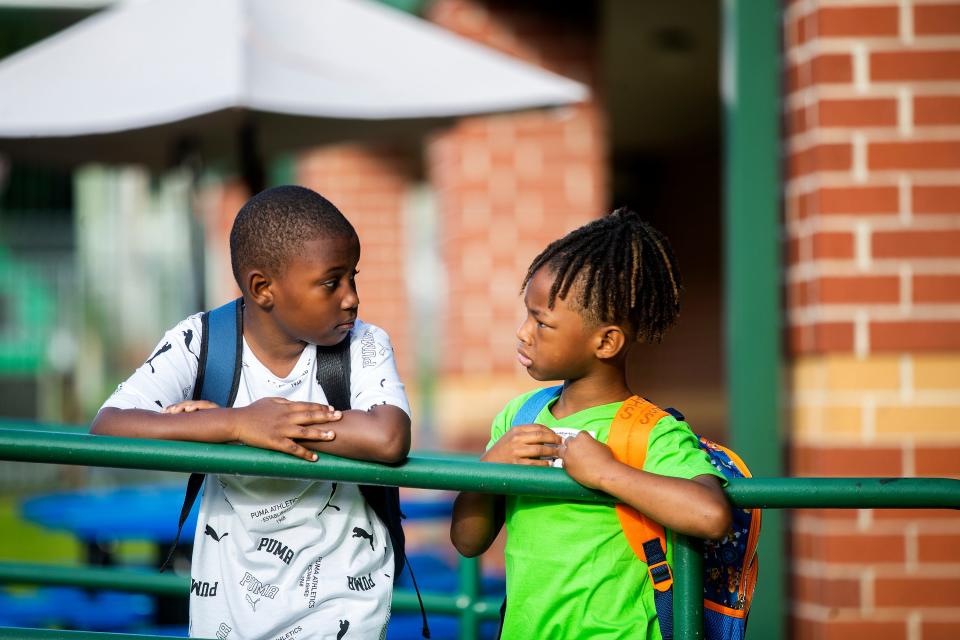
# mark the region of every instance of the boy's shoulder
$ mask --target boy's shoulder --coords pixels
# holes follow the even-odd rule
[[[193,314],[192,314],[183,319],[174,326],[172,330],[180,330],[189,329],[202,330],[202,317],[205,312],[198,312]]]
[[[392,356],[393,348],[390,338],[386,330],[377,325],[366,322],[358,318],[355,322],[350,335],[350,345],[351,365],[363,368],[375,367],[385,359]]]
[[[534,388],[515,397],[508,402],[494,418],[491,427],[491,432],[494,437],[498,437],[511,428],[514,418],[526,402],[533,396],[544,389],[538,388]]]
[[[683,415],[673,408],[662,408],[654,403],[649,403],[655,408],[665,413],[654,426],[659,427],[667,427],[689,429],[689,425],[687,424]],[[556,389],[556,385],[547,387],[537,388],[527,391],[513,398],[506,403],[500,413],[511,418],[529,399],[539,392]],[[614,403],[599,404],[588,409],[593,410],[605,409],[616,413],[616,408],[624,403],[616,402]],[[560,394],[556,392],[552,397]]]
[[[203,325],[202,320],[203,312],[197,312],[184,318],[168,329],[164,338],[168,340],[177,339],[185,343],[186,349],[196,352],[203,337]]]
[[[354,409],[366,409],[376,404],[387,404],[394,405],[410,415],[409,404],[397,368],[392,345],[388,334],[383,328],[357,319],[351,332],[349,349],[350,367],[350,384],[353,395],[351,403]]]
[[[184,352],[198,358],[201,350],[201,343],[203,339],[202,311],[184,318],[166,331],[153,357],[165,352],[172,350]],[[169,365],[174,366],[182,362],[177,359],[170,359]]]
[[[180,321],[167,331],[165,338],[169,343],[174,343],[177,347],[181,348],[199,360],[201,352],[201,343],[205,338],[202,317],[205,312],[198,312],[188,316]]]
[[[378,337],[383,336],[389,337],[386,330],[379,326],[365,321],[359,318],[357,318],[351,331],[351,344],[355,341],[360,340],[368,336]]]
[[[504,407],[500,413],[506,416],[512,418],[527,401],[529,399],[536,394],[546,389],[553,388],[551,387],[546,387],[542,388],[535,388],[525,392],[511,399]]]

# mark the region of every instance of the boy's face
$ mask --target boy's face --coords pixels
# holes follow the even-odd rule
[[[300,341],[326,346],[337,344],[350,332],[356,320],[359,300],[355,282],[356,268],[360,255],[359,241],[355,236],[351,238],[321,238],[305,241],[301,250],[290,258],[283,273],[269,284],[273,295],[273,318],[280,328],[290,337]]]
[[[568,305],[566,300],[557,297],[553,309],[548,307],[549,293],[555,279],[555,273],[545,266],[537,271],[529,282],[525,292],[524,301],[527,311],[527,317],[517,330],[518,346],[518,360],[535,380],[569,380],[584,377],[596,362],[596,330],[588,325],[577,310]],[[567,296],[572,298],[572,289]]]

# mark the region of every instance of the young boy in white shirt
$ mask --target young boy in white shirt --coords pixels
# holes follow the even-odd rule
[[[230,235],[232,268],[242,294],[242,349],[239,382],[231,408],[194,398],[203,328],[201,313],[188,317],[165,334],[154,353],[104,404],[90,429],[95,434],[208,442],[232,442],[285,452],[313,462],[317,452],[391,464],[405,459],[410,445],[409,408],[386,331],[358,320],[357,268],[361,246],[354,228],[334,205],[308,188],[287,186],[269,189],[251,198],[239,211]],[[395,571],[393,546],[386,527],[355,484],[322,481],[258,478],[221,475],[206,479],[195,535],[190,599],[190,636],[228,639],[385,638]],[[319,348],[340,344],[349,339],[350,410],[334,411],[317,375]]]

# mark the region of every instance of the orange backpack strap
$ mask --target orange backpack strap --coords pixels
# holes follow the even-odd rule
[[[646,458],[650,433],[658,421],[669,414],[665,411],[636,395],[625,401],[613,420],[607,442],[616,460],[637,469],[642,469]],[[657,592],[669,591],[673,583],[672,574],[666,562],[667,543],[664,527],[646,517],[629,505],[617,503],[616,511],[626,538],[637,557],[647,563],[652,583]]]

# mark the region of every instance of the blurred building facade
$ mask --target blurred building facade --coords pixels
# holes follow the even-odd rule
[[[721,439],[736,427],[727,415],[722,331],[721,215],[720,8],[717,3],[607,0],[603,3],[485,0],[437,0],[423,4],[423,16],[451,31],[590,85],[592,101],[570,108],[464,119],[426,138],[328,146],[275,159],[272,183],[295,182],[314,188],[335,202],[357,226],[363,245],[359,279],[363,318],[389,329],[416,409],[415,447],[478,450],[485,443],[491,418],[509,398],[535,386],[514,360],[515,329],[523,314],[518,288],[530,261],[548,242],[619,205],[629,205],[646,213],[673,240],[686,281],[685,312],[663,345],[645,347],[635,359],[630,378],[639,393],[684,410],[697,430]],[[960,0],[791,0],[782,4],[783,74],[783,226],[785,425],[768,435],[788,460],[786,473],[801,476],[960,476],[960,47]],[[960,637],[960,517],[944,511],[803,510],[791,514],[787,601],[790,636],[801,640],[851,637],[932,640]],[[166,325],[193,311],[200,293],[180,289],[143,302],[136,291],[138,279],[161,289],[184,281],[184,273],[157,266],[193,260],[189,242],[173,257],[129,245],[130,239],[198,225],[207,258],[203,297],[210,307],[235,295],[226,243],[233,217],[248,195],[228,170],[207,174],[191,204],[174,176],[153,184],[138,174],[78,174],[69,204],[99,220],[78,219],[64,250],[85,282],[104,284],[99,296],[117,294],[108,318],[127,315],[118,305],[157,305],[148,322],[99,331],[128,337],[125,353],[108,357],[95,337],[85,336],[79,349],[100,349],[86,360],[117,372],[137,365]],[[115,230],[132,208],[145,211],[109,244],[97,229]],[[122,269],[131,279],[124,285],[103,274]],[[94,257],[92,237],[115,253]],[[68,419],[89,420],[89,407],[67,414]],[[100,371],[101,382],[120,374]],[[91,285],[77,290],[94,297]]]

